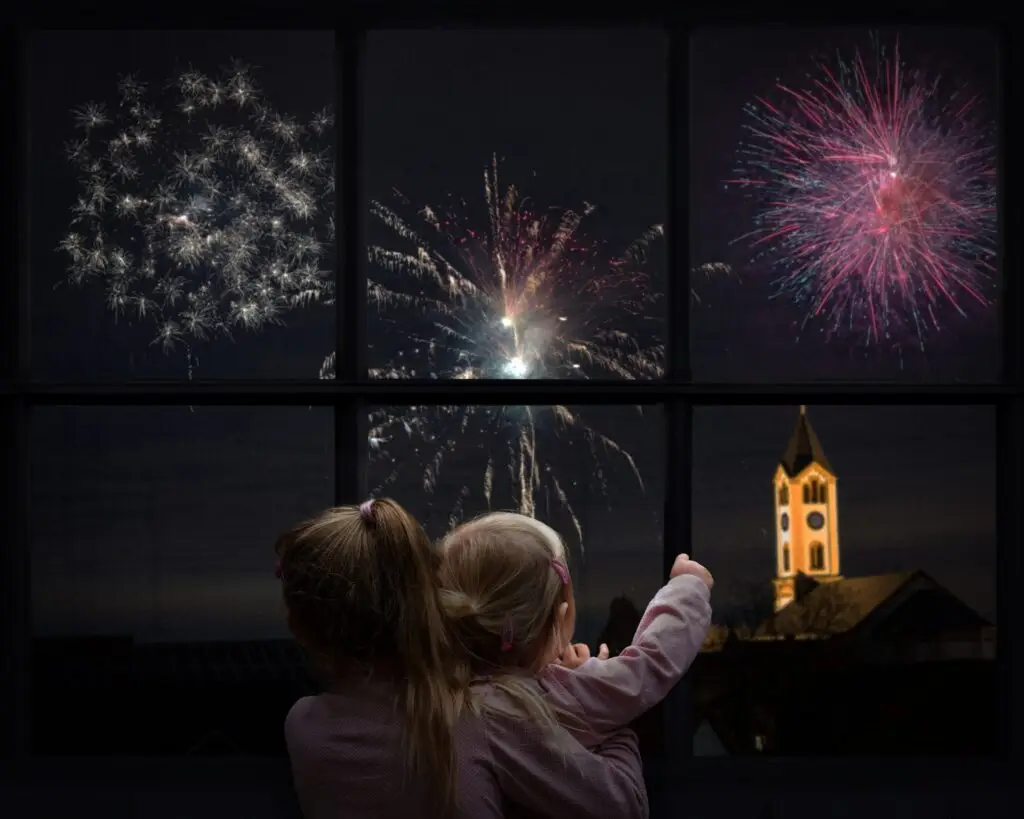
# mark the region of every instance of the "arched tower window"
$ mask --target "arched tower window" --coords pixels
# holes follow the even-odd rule
[[[779,488],[779,505],[788,505],[789,501],[789,497],[788,486],[784,485]]]
[[[803,503],[811,503],[811,493],[810,486],[806,483],[803,487]]]
[[[810,568],[815,571],[821,571],[825,569],[825,557],[824,546],[820,543],[812,543],[810,547]]]
[[[822,484],[820,488],[820,503],[827,503],[827,484]]]
[[[783,549],[783,571],[787,573],[791,571],[791,560],[790,549],[788,544],[786,544]]]

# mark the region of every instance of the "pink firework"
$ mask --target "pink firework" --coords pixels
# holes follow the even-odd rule
[[[908,329],[921,341],[929,327],[938,328],[940,314],[951,308],[964,316],[968,302],[989,306],[996,267],[996,187],[994,123],[985,121],[979,97],[946,89],[940,79],[908,72],[900,61],[898,45],[890,57],[880,50],[870,65],[858,54],[834,69],[821,62],[800,89],[777,83],[775,99],[760,98],[747,106],[749,139],[740,150],[740,168],[730,183],[748,189],[758,201],[757,228],[743,237],[782,274],[775,282],[778,292],[807,307],[807,319],[824,319],[828,333],[853,330],[870,342],[897,340]]]

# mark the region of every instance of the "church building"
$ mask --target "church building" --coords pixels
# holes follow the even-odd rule
[[[802,574],[820,584],[841,580],[839,543],[837,478],[812,427],[804,404],[800,409],[797,424],[773,477],[776,544],[776,576],[774,580],[774,607],[776,612],[793,602],[798,575]]]

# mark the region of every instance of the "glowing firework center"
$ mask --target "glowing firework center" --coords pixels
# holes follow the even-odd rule
[[[504,343],[500,344],[503,351],[498,360],[497,373],[498,377],[514,379],[523,379],[533,377],[543,377],[542,363],[544,359],[544,349],[549,343],[555,332],[543,330],[543,322],[533,323],[517,320],[515,316],[507,315],[500,318],[499,325],[505,337]],[[568,366],[575,371],[581,368],[577,362]],[[567,318],[559,315],[557,321],[566,322]]]

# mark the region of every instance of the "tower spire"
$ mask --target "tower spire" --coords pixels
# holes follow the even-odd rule
[[[820,443],[812,427],[806,411],[806,405],[800,405],[800,412],[796,427],[780,462],[790,477],[794,477],[811,463],[816,463],[831,472],[831,467],[825,456]]]

